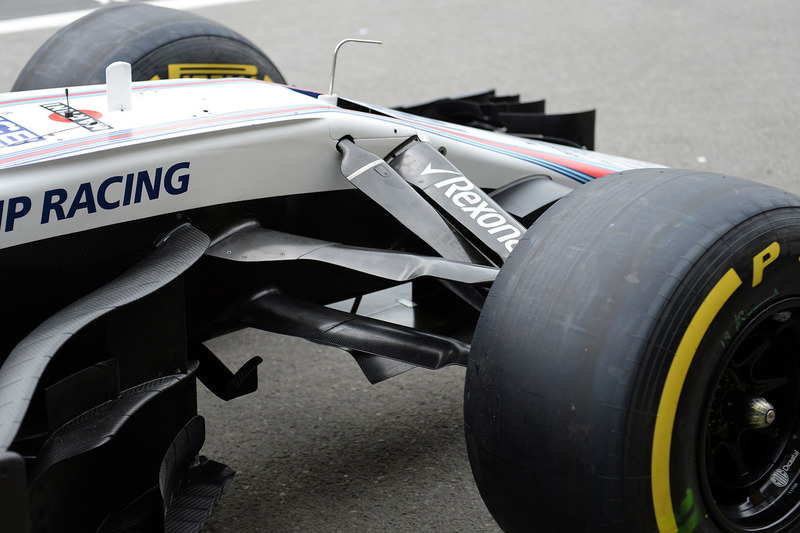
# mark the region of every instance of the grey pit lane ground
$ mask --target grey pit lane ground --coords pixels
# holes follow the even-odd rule
[[[729,173],[769,183],[799,194],[800,88],[800,2],[788,0],[645,3],[632,0],[537,2],[508,1],[387,2],[351,1],[336,3],[313,0],[302,2],[250,2],[200,9],[196,12],[236,29],[267,51],[292,85],[319,90],[327,89],[333,46],[344,37],[384,40],[383,46],[348,45],[341,54],[336,86],[338,94],[390,106],[491,87],[532,99],[547,97],[551,112],[598,108],[597,150],[678,167]],[[251,330],[216,341],[233,367],[255,354],[263,355],[259,392],[225,404],[200,387],[200,410],[207,420],[206,456],[230,464],[238,473],[205,531],[375,531],[498,532],[474,487],[463,440],[461,409],[464,371],[456,367],[437,372],[416,370],[376,386],[369,385],[347,353]],[[27,59],[53,29],[1,35],[0,90],[8,90]],[[53,0],[50,11],[63,9]]]

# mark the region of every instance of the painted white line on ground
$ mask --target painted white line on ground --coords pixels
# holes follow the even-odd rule
[[[17,33],[29,31],[62,27],[90,13],[96,9],[87,9],[74,11],[27,17],[0,21],[0,35]],[[143,3],[180,10],[189,10],[238,3],[251,2],[257,0],[156,0]]]
[[[37,16],[26,17],[0,21],[0,35],[36,30],[52,28],[64,26],[93,11],[93,9],[83,10]]]

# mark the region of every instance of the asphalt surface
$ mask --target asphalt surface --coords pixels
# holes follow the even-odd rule
[[[551,112],[598,108],[597,150],[673,166],[733,174],[769,183],[799,194],[800,132],[800,4],[794,0],[766,0],[750,2],[674,0],[665,2],[567,0],[546,3],[503,0],[480,2],[475,0],[379,2],[365,0],[282,2],[254,1],[194,9],[240,32],[265,49],[292,85],[321,90],[327,89],[333,46],[346,36],[384,40],[384,45],[345,48],[340,56],[336,93],[389,106],[492,87],[531,99],[546,97]],[[261,388],[255,394],[225,404],[201,389],[200,404],[209,432],[204,454],[233,466],[238,474],[205,531],[375,531],[498,532],[473,485],[462,436],[463,369],[453,368],[437,372],[414,371],[371,387],[346,353],[250,330],[214,342],[233,367],[258,353],[266,359],[260,369]],[[27,59],[55,28],[0,33],[0,91],[8,90]],[[0,0],[0,20],[96,6],[91,0],[39,0],[22,3]]]

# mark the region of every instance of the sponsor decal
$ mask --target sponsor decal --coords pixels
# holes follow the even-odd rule
[[[189,170],[190,162],[185,161],[176,163],[168,167],[158,167],[154,169],[146,169],[112,176],[99,181],[85,182],[70,188],[56,188],[44,191],[40,197],[19,196],[0,200],[0,232],[12,232],[18,219],[37,217],[40,224],[50,224],[80,216],[86,216],[101,211],[108,211],[145,202],[157,200],[162,192],[173,197],[188,192],[190,176]]]
[[[518,243],[522,233],[514,224],[509,223],[505,216],[489,204],[490,200],[475,185],[462,175],[453,171],[432,169],[429,165],[422,174],[442,173],[449,174],[458,174],[458,176],[440,181],[433,185],[438,189],[447,188],[444,193],[446,197],[450,199],[455,206],[459,208],[500,243],[504,243],[505,248],[509,252],[513,251],[514,246]]]
[[[41,107],[53,113],[48,117],[52,120],[60,122],[71,122],[93,132],[108,130],[113,128],[98,119],[103,116],[100,112],[89,110],[79,110],[71,107],[67,104],[59,102],[42,104]]]
[[[781,488],[787,486],[790,479],[788,474],[792,466],[800,455],[800,451],[794,449],[785,464],[771,473],[770,478],[771,482],[776,486]]]
[[[4,116],[0,116],[0,146],[10,146],[42,140],[42,137],[23,127]]]

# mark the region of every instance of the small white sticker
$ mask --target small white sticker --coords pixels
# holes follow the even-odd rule
[[[771,473],[770,478],[771,482],[776,486],[781,488],[787,486],[789,482],[789,474],[782,469],[776,469]]]

